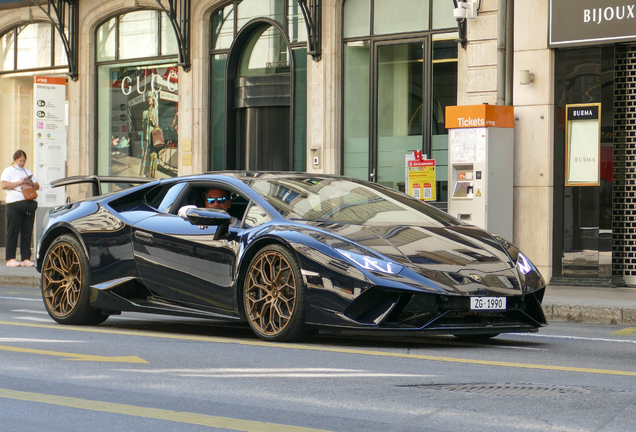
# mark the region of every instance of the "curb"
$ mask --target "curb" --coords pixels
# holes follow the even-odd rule
[[[615,324],[615,325],[636,324],[636,308],[628,308],[567,304],[545,303],[542,305],[547,321],[565,321],[581,323]]]
[[[31,287],[39,287],[39,276],[29,276],[7,275],[6,274],[1,276],[0,281],[0,285],[10,286]]]

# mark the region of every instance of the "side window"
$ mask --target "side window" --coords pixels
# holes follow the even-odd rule
[[[272,220],[273,218],[263,209],[258,205],[253,203],[250,207],[245,219],[244,227],[247,228],[254,227],[263,224]]]
[[[169,213],[178,196],[187,183],[183,182],[177,184],[161,186],[154,189],[146,195],[146,200],[149,205],[161,212]]]

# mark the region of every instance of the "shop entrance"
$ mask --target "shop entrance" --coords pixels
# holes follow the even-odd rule
[[[278,73],[267,75],[242,77],[238,79],[237,86],[236,108],[237,112],[237,135],[238,141],[237,150],[240,169],[254,170],[283,171],[293,170],[293,158],[290,140],[290,73]]]
[[[633,208],[630,201],[630,170],[627,166],[634,157],[628,154],[632,140],[629,130],[630,100],[626,93],[632,72],[628,65],[631,61],[633,47],[621,45],[563,50],[556,50],[555,89],[556,112],[555,117],[554,216],[553,283],[586,283],[609,286],[636,282],[636,276],[631,257],[632,230]],[[566,186],[566,107],[575,104],[600,104],[600,140],[599,161],[600,181],[598,185]]]
[[[286,171],[293,169],[290,163],[289,129],[289,107],[251,107],[241,109],[239,124],[240,132],[240,146],[245,149],[245,170],[263,170]]]
[[[228,105],[226,155],[226,167],[230,169],[269,171],[294,171],[294,155],[292,139],[292,61],[285,37],[278,27],[267,23],[257,23],[258,27],[245,29],[245,34],[238,35],[238,41],[229,57],[229,77],[236,76],[228,90]]]

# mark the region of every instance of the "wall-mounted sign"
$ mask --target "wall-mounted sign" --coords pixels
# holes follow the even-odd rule
[[[407,176],[407,193],[417,199],[424,201],[436,201],[436,183],[435,160],[429,159],[407,160],[408,167]]]
[[[405,192],[415,198],[425,201],[436,201],[436,181],[435,160],[431,159],[427,159],[427,155],[422,153],[422,151],[414,151],[405,155]]]
[[[64,204],[65,200],[65,188],[51,188],[49,182],[65,177],[66,173],[66,78],[60,77],[34,76],[33,80],[34,96],[34,108],[33,112],[34,118],[34,160],[33,171],[42,188],[37,199],[40,205],[44,207],[51,207]]]
[[[478,105],[456,106],[446,106],[445,127],[448,129],[486,127],[509,128],[514,128],[514,107],[483,104]]]
[[[578,104],[566,105],[566,153],[565,186],[600,186],[600,149],[601,103],[594,104]]]
[[[621,42],[636,40],[636,0],[550,0],[549,21],[549,47],[554,48],[565,46],[580,46],[604,43]]]

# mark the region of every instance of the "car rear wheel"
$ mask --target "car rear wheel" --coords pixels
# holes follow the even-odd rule
[[[253,258],[248,268],[243,291],[243,303],[246,316],[251,328],[262,340],[284,342],[298,341],[311,336],[311,331],[307,329],[304,322],[305,314],[305,288],[299,267],[294,256],[284,247],[280,245],[270,245],[260,250]]]
[[[56,239],[49,248],[44,259],[42,270],[41,287],[45,306],[50,316],[57,322],[61,324],[84,325],[96,325],[106,320],[108,316],[102,315],[101,311],[90,307],[89,262],[80,243],[73,235],[65,234]]]

